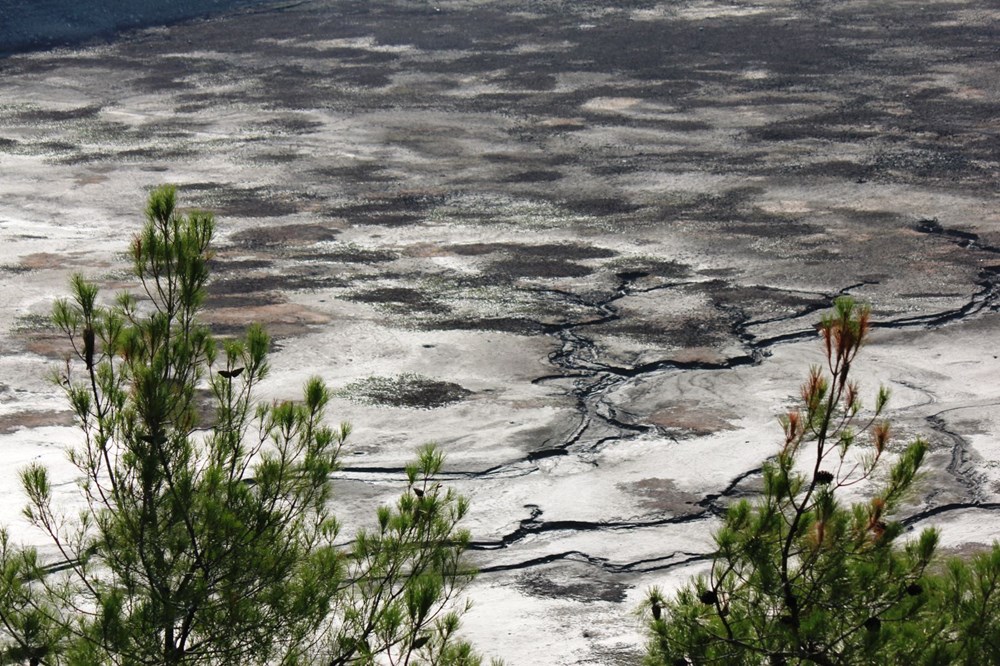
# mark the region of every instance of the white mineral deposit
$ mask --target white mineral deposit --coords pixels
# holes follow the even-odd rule
[[[814,323],[840,293],[871,304],[876,327],[859,369],[865,396],[886,384],[898,441],[921,435],[932,443],[927,473],[901,517],[911,526],[940,526],[944,549],[965,553],[992,543],[1000,527],[1000,314],[1000,242],[997,33],[1000,12],[990,0],[806,3],[761,0],[652,2],[306,0],[123,33],[88,43],[14,53],[0,59],[0,516],[25,542],[44,542],[21,522],[17,468],[36,459],[55,467],[59,498],[72,499],[76,483],[63,451],[79,439],[63,395],[51,381],[68,349],[47,316],[76,271],[98,281],[108,295],[131,286],[125,252],[151,187],[176,183],[182,206],[214,211],[220,229],[206,318],[221,335],[261,321],[277,340],[262,398],[295,398],[307,376],[319,374],[339,392],[330,413],[355,425],[335,486],[337,510],[349,533],[406,485],[401,468],[421,442],[437,441],[447,454],[446,483],[471,498],[472,560],[479,569],[463,631],[482,650],[516,666],[638,663],[645,636],[635,609],[649,585],[672,589],[705,564],[720,513],[732,498],[755,495],[762,461],[775,452],[782,433],[775,417],[794,403],[809,365],[821,361]]]

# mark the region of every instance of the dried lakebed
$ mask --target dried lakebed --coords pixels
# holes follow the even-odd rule
[[[984,0],[902,3],[868,0],[811,6],[768,0],[757,2],[334,2],[317,0],[130,34],[112,43],[0,59],[0,409],[5,521],[17,525],[16,467],[37,458],[62,469],[65,497],[74,493],[61,448],[76,440],[65,404],[45,377],[65,352],[44,317],[74,271],[93,276],[112,291],[129,285],[123,254],[149,187],[176,182],[183,202],[218,214],[220,235],[207,317],[221,335],[261,320],[277,339],[266,397],[294,397],[307,376],[319,373],[339,391],[332,413],[357,427],[337,483],[338,510],[350,527],[370,518],[372,503],[389,499],[402,488],[401,467],[417,444],[436,439],[449,455],[445,480],[472,498],[473,557],[483,573],[472,587],[467,632],[482,648],[515,664],[635,664],[643,637],[633,610],[648,584],[672,587],[703,565],[720,510],[733,498],[755,493],[761,464],[781,435],[774,416],[793,401],[807,367],[818,359],[813,323],[838,293],[872,303],[878,327],[865,354],[864,387],[890,386],[897,436],[927,435],[933,445],[928,474],[905,516],[910,526],[940,525],[946,547],[960,552],[991,542],[1000,524],[998,286],[1000,261],[997,10]]]

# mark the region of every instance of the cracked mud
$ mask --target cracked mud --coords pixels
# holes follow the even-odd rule
[[[641,626],[631,613],[648,584],[674,586],[705,563],[718,515],[732,498],[756,493],[761,462],[778,442],[775,415],[793,401],[806,368],[818,359],[813,323],[838,294],[850,294],[873,305],[877,328],[865,355],[864,388],[888,385],[899,439],[922,434],[931,440],[930,472],[902,519],[911,526],[939,525],[947,548],[963,553],[995,538],[1000,494],[998,286],[1000,273],[997,10],[984,0],[814,3],[685,0],[681,2],[355,1],[313,0],[132,33],[114,42],[11,56],[0,61],[0,442],[9,454],[2,488],[8,521],[16,521],[15,467],[37,458],[66,469],[60,448],[74,440],[65,405],[45,377],[65,352],[44,317],[73,272],[83,272],[113,290],[129,286],[123,254],[149,187],[175,182],[184,205],[214,210],[221,230],[206,318],[224,335],[261,320],[276,338],[266,397],[294,397],[307,376],[319,373],[339,391],[333,416],[356,425],[336,488],[347,525],[370,519],[370,504],[400,491],[403,465],[418,443],[437,440],[450,464],[442,480],[472,497],[473,559],[481,569],[465,631],[485,650],[516,664],[632,664],[642,648]]]

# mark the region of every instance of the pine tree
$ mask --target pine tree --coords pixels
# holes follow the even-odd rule
[[[657,588],[650,591],[646,606],[652,615],[646,663],[652,665],[715,664],[735,665],[834,664],[1000,664],[1000,546],[969,561],[956,559],[945,565],[934,562],[938,531],[927,528],[914,538],[901,539],[905,527],[892,518],[912,487],[929,446],[921,438],[893,453],[889,426],[883,417],[889,394],[881,388],[871,411],[864,411],[851,371],[869,330],[869,310],[843,297],[820,323],[826,367],[813,367],[801,391],[801,406],[781,418],[785,440],[775,457],[763,465],[763,493],[756,502],[740,501],[730,506],[715,537],[716,547],[710,570],[667,599]],[[866,494],[868,498],[846,505],[841,498],[851,490]]]
[[[258,403],[252,395],[268,371],[269,338],[261,326],[251,325],[243,338],[216,339],[199,319],[208,284],[214,221],[210,213],[178,213],[174,188],[163,187],[150,194],[144,230],[132,242],[131,255],[140,293],[120,293],[111,305],[102,305],[96,285],[74,276],[71,298],[55,304],[54,321],[72,343],[72,355],[56,378],[65,391],[82,433],[82,444],[69,455],[80,475],[81,509],[75,516],[55,505],[47,468],[34,463],[21,471],[29,521],[45,532],[61,559],[43,564],[35,550],[13,545],[6,532],[0,532],[0,632],[5,636],[4,663],[51,664],[368,664],[381,655],[402,663],[477,664],[478,657],[454,635],[459,616],[447,608],[469,575],[460,559],[469,535],[456,527],[468,508],[465,499],[433,482],[443,462],[435,447],[425,447],[407,471],[409,484],[396,505],[377,510],[377,528],[361,531],[351,546],[338,543],[339,525],[330,511],[330,478],[351,427],[329,428],[323,417],[331,393],[318,377],[307,381],[302,402]]]

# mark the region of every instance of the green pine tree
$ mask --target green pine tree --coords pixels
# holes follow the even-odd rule
[[[332,430],[323,419],[330,392],[317,377],[307,381],[302,402],[257,403],[253,392],[268,372],[269,337],[254,324],[242,339],[216,339],[198,317],[205,300],[215,221],[209,213],[178,213],[174,188],[163,187],[150,194],[144,228],[130,246],[140,290],[102,306],[96,286],[77,276],[72,279],[72,297],[55,304],[54,321],[72,343],[73,354],[56,378],[65,391],[82,432],[82,444],[69,455],[80,475],[81,509],[73,514],[55,505],[47,468],[33,463],[20,473],[28,501],[24,515],[48,536],[61,558],[45,564],[33,549],[18,547],[0,531],[0,632],[4,639],[2,663],[51,664],[368,664],[384,658],[396,663],[479,664],[479,657],[455,635],[459,614],[449,608],[470,574],[460,559],[470,537],[456,526],[467,510],[466,500],[433,481],[443,462],[435,447],[425,447],[407,470],[409,484],[395,506],[378,508],[376,528],[361,531],[350,545],[340,545],[338,524],[330,511],[330,478],[351,428],[345,424]]]
[[[802,405],[782,418],[785,440],[776,456],[763,465],[763,496],[753,502],[742,500],[730,506],[715,537],[716,547],[710,570],[669,599],[654,587],[645,607],[651,615],[646,663],[652,666],[698,664],[777,666],[787,664],[854,665],[880,664],[893,665],[1000,664],[1000,545],[971,559],[939,563],[934,558],[939,535],[933,528],[902,540],[904,527],[892,517],[912,488],[929,445],[920,438],[897,452],[891,451],[889,424],[882,417],[889,395],[880,389],[870,413],[861,408],[858,385],[850,378],[855,359],[869,332],[869,310],[843,297],[819,326],[826,358],[825,367],[813,367],[801,393]],[[868,498],[847,504],[842,499],[848,489],[859,490]]]

